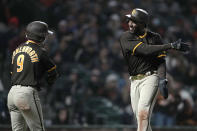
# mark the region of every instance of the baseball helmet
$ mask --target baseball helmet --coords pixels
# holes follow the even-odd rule
[[[30,23],[29,23],[26,28],[26,35],[27,39],[28,39],[38,42],[42,42],[44,41],[46,36],[49,34],[53,34],[53,32],[49,30],[48,31],[48,26],[45,22],[39,21],[34,21]]]
[[[127,18],[132,20],[137,23],[141,23],[147,25],[149,20],[149,16],[148,12],[144,10],[139,8],[136,8],[132,10],[131,13],[132,14],[127,14],[126,16]]]

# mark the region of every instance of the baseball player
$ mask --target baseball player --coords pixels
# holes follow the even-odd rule
[[[42,112],[40,100],[38,95],[38,91],[40,90],[41,79],[45,76],[47,81],[50,86],[54,82],[58,75],[56,70],[56,66],[53,62],[49,57],[47,53],[42,44],[48,35],[54,33],[48,30],[48,26],[46,23],[39,21],[34,21],[27,25],[26,31],[26,35],[27,41],[19,46],[15,51],[14,50],[12,56],[11,75],[11,82],[12,86],[8,94],[8,101],[7,103],[11,118],[12,130],[15,131],[25,131],[28,126],[31,131],[44,131],[43,115]]]
[[[142,9],[137,8],[132,10],[131,14],[126,15],[129,28],[129,30],[123,33],[120,38],[120,44],[122,51],[124,57],[128,65],[128,70],[130,75],[131,85],[130,89],[131,103],[134,114],[137,120],[138,128],[137,126],[137,131],[151,131],[150,122],[151,114],[157,97],[159,84],[162,87],[161,90],[165,98],[167,98],[167,91],[166,84],[167,82],[165,74],[165,61],[164,57],[166,56],[165,51],[172,49],[183,51],[187,51],[189,48],[189,46],[179,40],[172,43],[167,44],[163,44],[160,35],[151,31],[147,29],[147,27],[149,16],[148,12]]]

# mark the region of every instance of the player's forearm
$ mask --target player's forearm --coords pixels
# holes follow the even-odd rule
[[[172,48],[171,44],[157,45],[153,45],[141,44],[137,49],[136,47],[136,52],[139,54],[146,55],[150,55],[164,51],[165,51]]]

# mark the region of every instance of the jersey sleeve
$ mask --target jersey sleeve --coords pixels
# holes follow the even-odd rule
[[[157,45],[150,45],[146,44],[142,41],[140,40],[142,39],[133,39],[128,37],[130,36],[123,34],[120,39],[121,44],[122,48],[126,51],[131,51],[132,55],[151,55],[162,52],[163,51],[165,51],[171,48],[171,45],[169,44],[163,44],[161,43]]]
[[[155,44],[157,45],[162,44],[163,45],[164,44],[160,35],[158,34],[156,34],[155,39]],[[164,59],[166,56],[166,51],[161,51],[160,53],[159,51],[157,58]]]
[[[56,66],[52,60],[48,55],[48,53],[44,50],[43,49],[42,58],[42,63],[44,64],[45,70],[45,71],[50,72],[56,69]]]
[[[50,57],[49,57],[47,52],[45,51],[43,51],[42,62],[43,60],[44,67],[46,67],[45,71],[47,72],[47,76],[46,80],[49,85],[52,85],[56,79],[57,79],[58,75],[56,68],[56,66]]]
[[[166,51],[161,51],[163,52],[159,52],[157,57],[161,62],[161,63],[158,68],[158,74],[159,78],[164,79],[166,79],[166,62],[165,64]],[[162,40],[160,35],[158,33],[155,37],[155,42],[156,46],[158,44],[164,44]]]

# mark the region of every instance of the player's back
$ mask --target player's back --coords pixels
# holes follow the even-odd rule
[[[44,68],[41,60],[42,58],[43,51],[41,47],[38,44],[27,41],[27,42],[22,44],[13,52],[12,59],[12,66],[11,70],[12,74],[11,80],[12,78],[12,85],[16,85],[31,86],[39,86],[41,77],[44,73]]]

